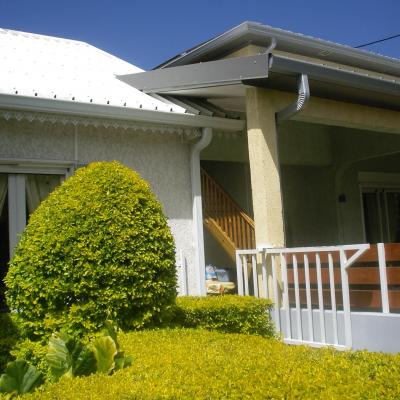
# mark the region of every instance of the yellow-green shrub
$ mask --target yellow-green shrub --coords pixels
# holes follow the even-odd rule
[[[340,352],[329,349],[314,349],[301,346],[288,346],[274,339],[268,339],[255,335],[227,334],[202,330],[177,330],[142,331],[121,335],[121,344],[135,359],[133,366],[110,376],[98,375],[61,381],[54,385],[45,385],[27,399],[51,400],[152,399],[344,399],[400,399],[400,355],[390,355],[362,352]]]
[[[106,319],[113,319],[122,328],[140,327],[161,318],[164,311],[174,303],[176,294],[175,260],[174,243],[160,204],[152,193],[148,184],[138,174],[116,162],[99,162],[80,169],[52,193],[31,216],[12,260],[5,280],[7,287],[7,301],[10,309],[18,311],[19,322],[24,334],[35,338],[45,336],[53,331],[62,329],[75,334],[96,331]]]
[[[14,359],[21,359],[26,361],[30,364],[33,365],[47,377],[49,376],[49,369],[45,358],[47,351],[48,347],[47,343],[39,341],[33,341],[28,339],[24,339],[16,343],[16,344],[12,350],[11,353]]]
[[[267,337],[274,337],[274,327],[270,318],[270,311],[272,304],[268,299],[261,299],[249,296],[224,295],[222,296],[194,297],[181,297],[177,298],[175,317],[175,322],[181,326],[191,328],[197,327],[229,333],[235,333],[256,334]]]

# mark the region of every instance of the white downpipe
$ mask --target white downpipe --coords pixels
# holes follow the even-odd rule
[[[192,145],[190,158],[191,166],[192,199],[193,214],[194,236],[195,244],[197,248],[196,267],[199,285],[198,294],[202,296],[206,294],[205,279],[205,262],[204,247],[203,224],[202,202],[201,189],[200,162],[200,152],[209,145],[212,139],[212,128],[202,128],[202,135],[199,141]]]

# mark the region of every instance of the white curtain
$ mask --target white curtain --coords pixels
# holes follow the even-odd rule
[[[26,191],[28,210],[30,214],[39,206],[40,202],[44,200],[61,182],[61,177],[58,175],[41,175],[27,174],[26,177]]]
[[[7,175],[0,175],[0,215],[1,215],[5,201],[6,201],[7,191]]]

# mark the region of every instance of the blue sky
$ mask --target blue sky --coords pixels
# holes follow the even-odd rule
[[[0,0],[0,27],[68,38],[85,41],[122,58],[142,68],[149,69],[180,52],[229,29],[245,20],[257,21],[270,25],[353,46],[400,33],[400,0],[317,0],[273,0],[216,0],[184,1],[176,0],[150,1],[139,1],[71,0],[67,1],[53,0]],[[400,59],[400,37],[390,41],[369,47],[367,49]]]

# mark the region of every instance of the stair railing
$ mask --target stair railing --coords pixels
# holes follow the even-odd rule
[[[255,235],[254,222],[219,184],[201,167],[202,194],[203,202],[203,210],[205,222],[211,218],[213,221],[234,245],[238,249],[248,249],[255,248]]]

